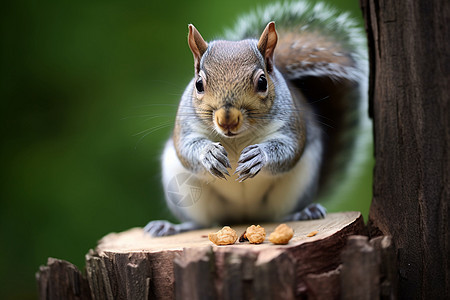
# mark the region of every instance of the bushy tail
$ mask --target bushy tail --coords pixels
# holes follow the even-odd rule
[[[370,140],[370,124],[367,113],[368,79],[368,70],[366,40],[362,29],[347,13],[342,14],[323,3],[311,4],[304,1],[278,3],[272,4],[240,18],[233,29],[226,31],[226,39],[237,40],[248,38],[257,38],[268,22],[275,21],[279,39],[275,53],[275,65],[292,85],[300,89],[313,107],[317,121],[323,130],[325,148],[321,173],[320,192],[332,191],[329,185],[339,182],[339,187],[351,167],[357,165],[359,157],[367,154],[367,146]]]

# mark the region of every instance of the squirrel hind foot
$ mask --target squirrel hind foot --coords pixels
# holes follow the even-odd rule
[[[192,222],[186,222],[179,224],[174,224],[168,221],[164,220],[156,220],[148,223],[144,228],[144,232],[149,234],[153,237],[157,237],[168,236],[178,234],[184,232],[190,231],[201,228],[200,226]]]
[[[282,220],[286,222],[291,221],[313,220],[324,218],[326,215],[326,208],[319,204],[315,203],[313,203],[308,206],[302,210],[293,214],[291,214],[287,216]]]

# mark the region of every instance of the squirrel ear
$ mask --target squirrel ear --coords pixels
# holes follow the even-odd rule
[[[192,53],[193,53],[196,72],[200,72],[200,61],[202,56],[205,52],[207,50],[208,44],[206,43],[201,35],[195,27],[191,24],[188,25],[189,30],[188,39],[188,43]]]
[[[258,42],[257,46],[259,50],[263,56],[267,65],[267,69],[270,73],[273,69],[273,56],[276,45],[278,40],[277,33],[275,29],[275,24],[273,21],[268,23],[261,36]]]

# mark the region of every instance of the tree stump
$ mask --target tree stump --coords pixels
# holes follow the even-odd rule
[[[429,1],[383,0],[360,0],[364,15],[369,46],[370,68],[370,110],[374,122],[375,162],[373,188],[373,196],[368,223],[371,235],[382,234],[392,236],[398,260],[399,280],[399,299],[450,299],[450,112],[449,97],[450,75],[450,42],[450,2],[446,0]]]
[[[346,243],[348,236],[364,234],[366,229],[360,212],[330,213],[325,219],[286,223],[295,230],[295,235],[287,245],[273,245],[267,239],[263,244],[253,245],[247,242],[224,246],[215,246],[208,240],[207,233],[216,231],[220,228],[204,229],[167,237],[153,238],[144,233],[142,228],[136,228],[120,233],[111,233],[100,240],[96,248],[86,255],[86,269],[83,274],[71,264],[60,260],[50,259],[47,266],[41,267],[37,275],[38,286],[41,299],[56,299],[62,297],[68,299],[174,299],[292,299],[306,296],[313,299],[323,299],[338,298],[340,294],[341,253]],[[262,224],[268,235],[280,224]],[[232,226],[239,235],[245,231],[246,226]],[[315,236],[307,237],[311,231],[319,231]],[[54,283],[54,278],[59,278],[58,282]]]

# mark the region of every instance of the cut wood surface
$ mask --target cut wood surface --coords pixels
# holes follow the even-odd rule
[[[263,244],[253,245],[248,243],[240,243],[237,241],[234,245],[220,246],[216,246],[209,241],[208,237],[208,233],[215,232],[222,229],[218,227],[187,232],[172,236],[162,237],[151,237],[140,228],[135,228],[119,233],[113,233],[109,234],[100,240],[95,252],[100,254],[104,252],[115,252],[120,253],[142,251],[146,252],[178,250],[182,250],[185,248],[194,248],[212,245],[221,248],[241,248],[246,250],[259,252],[263,250],[278,248],[284,248],[297,247],[303,244],[316,242],[327,238],[339,232],[349,226],[355,225],[361,216],[360,212],[346,212],[342,213],[329,213],[325,219],[291,222],[285,223],[294,229],[294,236],[287,245],[273,245],[267,239]],[[265,228],[267,237],[280,223],[271,223],[269,224],[259,224]],[[239,236],[246,230],[247,226],[232,226]],[[307,234],[313,231],[319,231],[314,237],[307,237]]]
[[[224,246],[216,246],[209,241],[207,234],[221,229],[217,228],[198,230],[167,237],[151,237],[140,228],[135,228],[119,233],[111,233],[100,240],[96,248],[86,255],[86,272],[80,280],[68,280],[64,286],[66,298],[81,299],[77,292],[89,290],[92,299],[288,299],[307,297],[318,299],[327,299],[331,295],[340,295],[339,277],[342,251],[349,235],[366,234],[362,215],[358,212],[329,213],[325,219],[285,223],[294,229],[295,235],[287,245],[273,245],[267,240],[262,244],[254,245],[247,242]],[[48,295],[62,295],[60,291],[50,291],[59,287],[49,284],[49,278],[60,276],[51,272],[62,272],[60,266],[67,266],[71,274],[75,274],[73,265],[55,260],[49,260],[49,264],[37,274],[38,284],[42,299],[55,299]],[[278,223],[261,224],[266,230],[267,236],[274,230]],[[240,236],[248,225],[232,227]],[[311,231],[319,231],[315,236],[307,237]],[[58,267],[53,267],[54,262],[58,262]],[[75,293],[69,297],[66,293]]]

